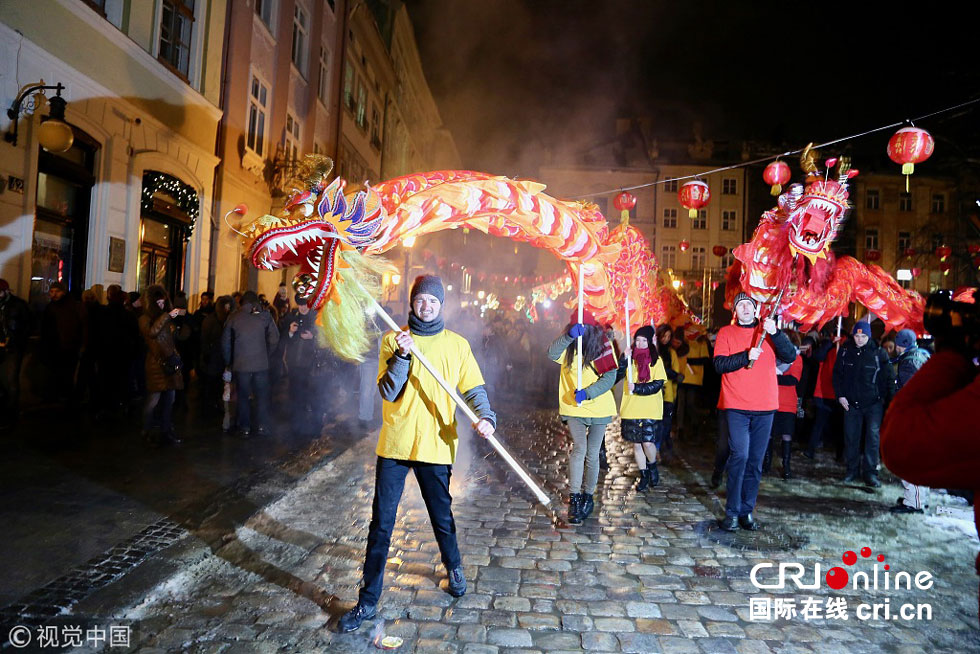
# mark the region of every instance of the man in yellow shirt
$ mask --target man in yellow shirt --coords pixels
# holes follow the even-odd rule
[[[462,336],[445,329],[442,313],[444,290],[439,276],[419,276],[412,285],[409,328],[398,333],[390,332],[384,336],[379,355],[378,387],[383,400],[383,422],[376,451],[378,455],[374,496],[363,575],[363,584],[357,605],[341,617],[338,626],[340,632],[354,631],[365,621],[375,617],[383,583],[384,570],[399,503],[409,469],[414,471],[448,575],[448,593],[459,598],[466,592],[466,582],[456,538],[456,528],[451,509],[450,480],[457,449],[455,405],[452,399],[410,353],[413,345],[428,359],[450,385],[454,386],[480,419],[473,427],[483,438],[494,434],[496,420],[484,387],[484,380],[468,343]]]

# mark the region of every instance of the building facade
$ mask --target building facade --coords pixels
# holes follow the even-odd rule
[[[36,308],[43,307],[51,283],[63,282],[73,294],[94,285],[120,284],[126,290],[141,289],[151,283],[162,283],[172,292],[182,289],[192,295],[207,288],[214,177],[218,162],[214,147],[220,117],[219,100],[226,4],[225,0],[152,0],[136,3],[119,0],[18,0],[0,3],[0,100],[9,108],[27,84],[64,84],[65,118],[74,133],[74,145],[65,153],[48,152],[39,146],[38,126],[48,111],[44,98],[30,95],[19,109],[16,145],[5,139],[0,145],[0,236],[6,244],[0,251],[0,275]],[[11,134],[15,125],[4,114],[0,128]]]
[[[968,253],[967,245],[980,243],[977,228],[962,214],[958,181],[919,174],[911,175],[907,193],[905,175],[871,173],[858,175],[850,200],[854,206],[851,219],[854,223],[855,256],[862,261],[879,265],[906,287],[925,294],[941,289],[955,289],[959,285],[976,285],[976,269]],[[945,262],[935,252],[942,246],[951,247],[951,255]]]
[[[221,216],[242,202],[249,207],[246,222],[281,209],[297,163],[306,154],[325,154],[337,160],[340,123],[340,54],[346,0],[244,0],[230,4],[223,96],[223,113],[217,147],[221,161],[217,181],[218,208],[215,213]],[[248,288],[271,295],[282,281],[290,280],[291,271],[259,272],[246,261],[243,242],[223,219],[215,225],[211,287],[220,294]]]

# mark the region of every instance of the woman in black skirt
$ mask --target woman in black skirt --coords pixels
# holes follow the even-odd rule
[[[621,418],[621,432],[623,439],[634,444],[634,455],[640,474],[637,490],[642,491],[659,483],[659,474],[656,461],[661,434],[660,423],[663,417],[663,386],[667,379],[665,369],[656,349],[654,328],[645,325],[635,332],[631,346],[632,356],[631,372],[627,370],[627,360],[624,355],[620,360],[616,382],[629,376],[622,397],[620,410]]]

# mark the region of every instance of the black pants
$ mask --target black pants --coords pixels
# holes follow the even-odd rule
[[[877,401],[869,405],[859,406],[851,405],[844,415],[845,455],[847,474],[856,476],[859,474],[866,478],[873,475],[877,475],[877,469],[879,450],[879,438],[880,426],[883,415],[883,405],[881,401]],[[861,451],[861,446],[862,431],[865,438],[863,453]]]
[[[360,603],[368,605],[376,605],[381,595],[385,566],[398,507],[408,472],[414,470],[429,516],[445,567],[450,571],[462,564],[456,538],[456,528],[451,509],[451,496],[449,490],[452,465],[435,464],[378,457],[376,472],[375,491],[363,575],[363,586],[360,592]]]

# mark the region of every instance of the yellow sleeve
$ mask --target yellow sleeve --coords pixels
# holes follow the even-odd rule
[[[666,381],[667,379],[666,371],[661,358],[657,356],[654,366],[652,380],[661,380]]]
[[[461,362],[457,387],[458,390],[462,395],[477,386],[484,385],[485,381],[480,370],[477,362],[469,344],[466,340],[460,337],[459,350],[459,358]]]

